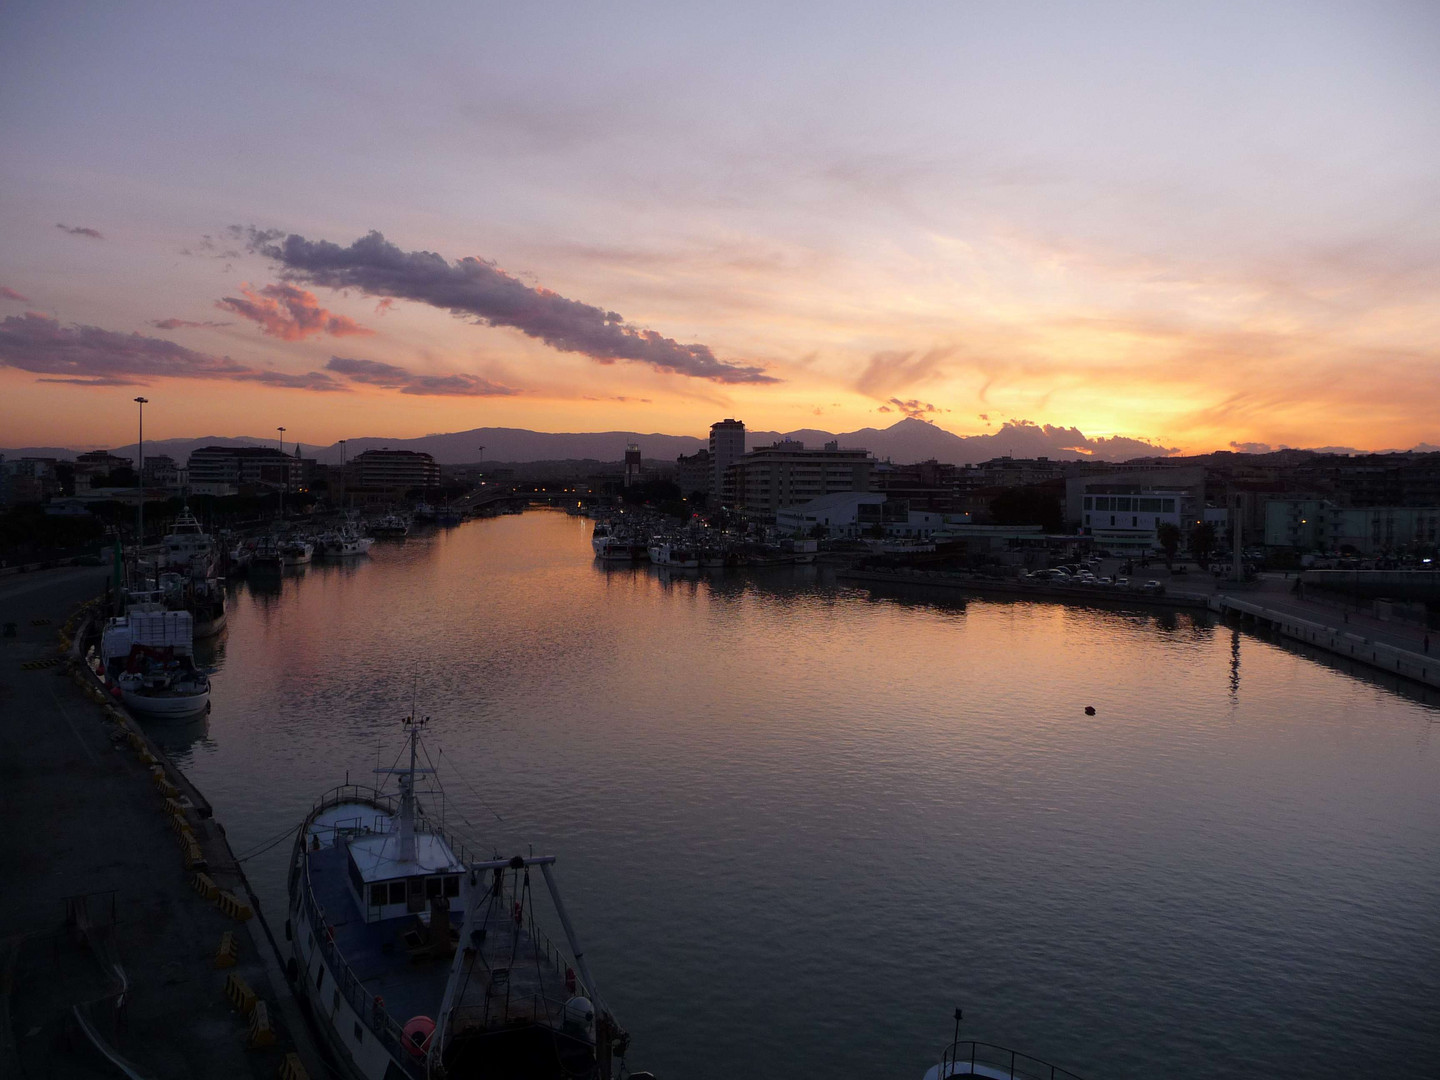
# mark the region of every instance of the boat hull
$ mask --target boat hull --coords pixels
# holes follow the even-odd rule
[[[122,689],[121,694],[122,701],[129,710],[156,718],[173,718],[191,716],[204,711],[209,705],[209,690],[191,695],[173,695],[153,696]]]

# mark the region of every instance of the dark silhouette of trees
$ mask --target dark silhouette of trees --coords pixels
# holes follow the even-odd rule
[[[991,501],[990,508],[992,519],[997,525],[1039,525],[1048,533],[1058,533],[1063,531],[1063,515],[1060,493],[1042,486],[1034,485],[1007,488]]]
[[[1217,535],[1216,528],[1213,522],[1204,522],[1193,527],[1190,532],[1189,545],[1191,553],[1202,568],[1208,565],[1217,543]]]
[[[1178,526],[1170,522],[1159,522],[1156,527],[1157,539],[1164,553],[1167,569],[1171,569],[1181,541],[1181,532]]]

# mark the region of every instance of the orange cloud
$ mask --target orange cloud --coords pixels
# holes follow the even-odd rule
[[[373,335],[374,331],[321,307],[315,295],[307,290],[288,284],[266,285],[257,292],[247,284],[240,287],[244,298],[226,297],[216,302],[216,307],[254,321],[265,334],[289,341],[296,341],[322,333],[337,337]]]

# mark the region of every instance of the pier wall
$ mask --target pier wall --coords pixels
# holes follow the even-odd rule
[[[1358,662],[1435,687],[1440,688],[1440,656],[1427,655],[1379,641],[1344,626],[1338,627],[1260,603],[1221,594],[1210,598],[1210,608],[1218,613],[1232,612],[1269,626],[1281,634]]]

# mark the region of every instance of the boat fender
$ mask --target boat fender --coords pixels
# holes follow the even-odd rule
[[[286,919],[284,924],[285,938],[288,941],[293,940],[293,933],[291,920]]]
[[[520,902],[516,901],[513,906],[513,917],[516,924],[520,924],[523,921],[522,916],[522,906]]]
[[[582,996],[574,996],[565,1003],[563,1013],[563,1026],[566,1031],[580,1036],[593,1043],[595,1038],[595,1009],[590,1000]]]
[[[422,1015],[413,1017],[405,1023],[403,1030],[403,1042],[407,1051],[416,1058],[422,1058],[425,1054],[436,1027],[435,1022],[430,1018]]]

